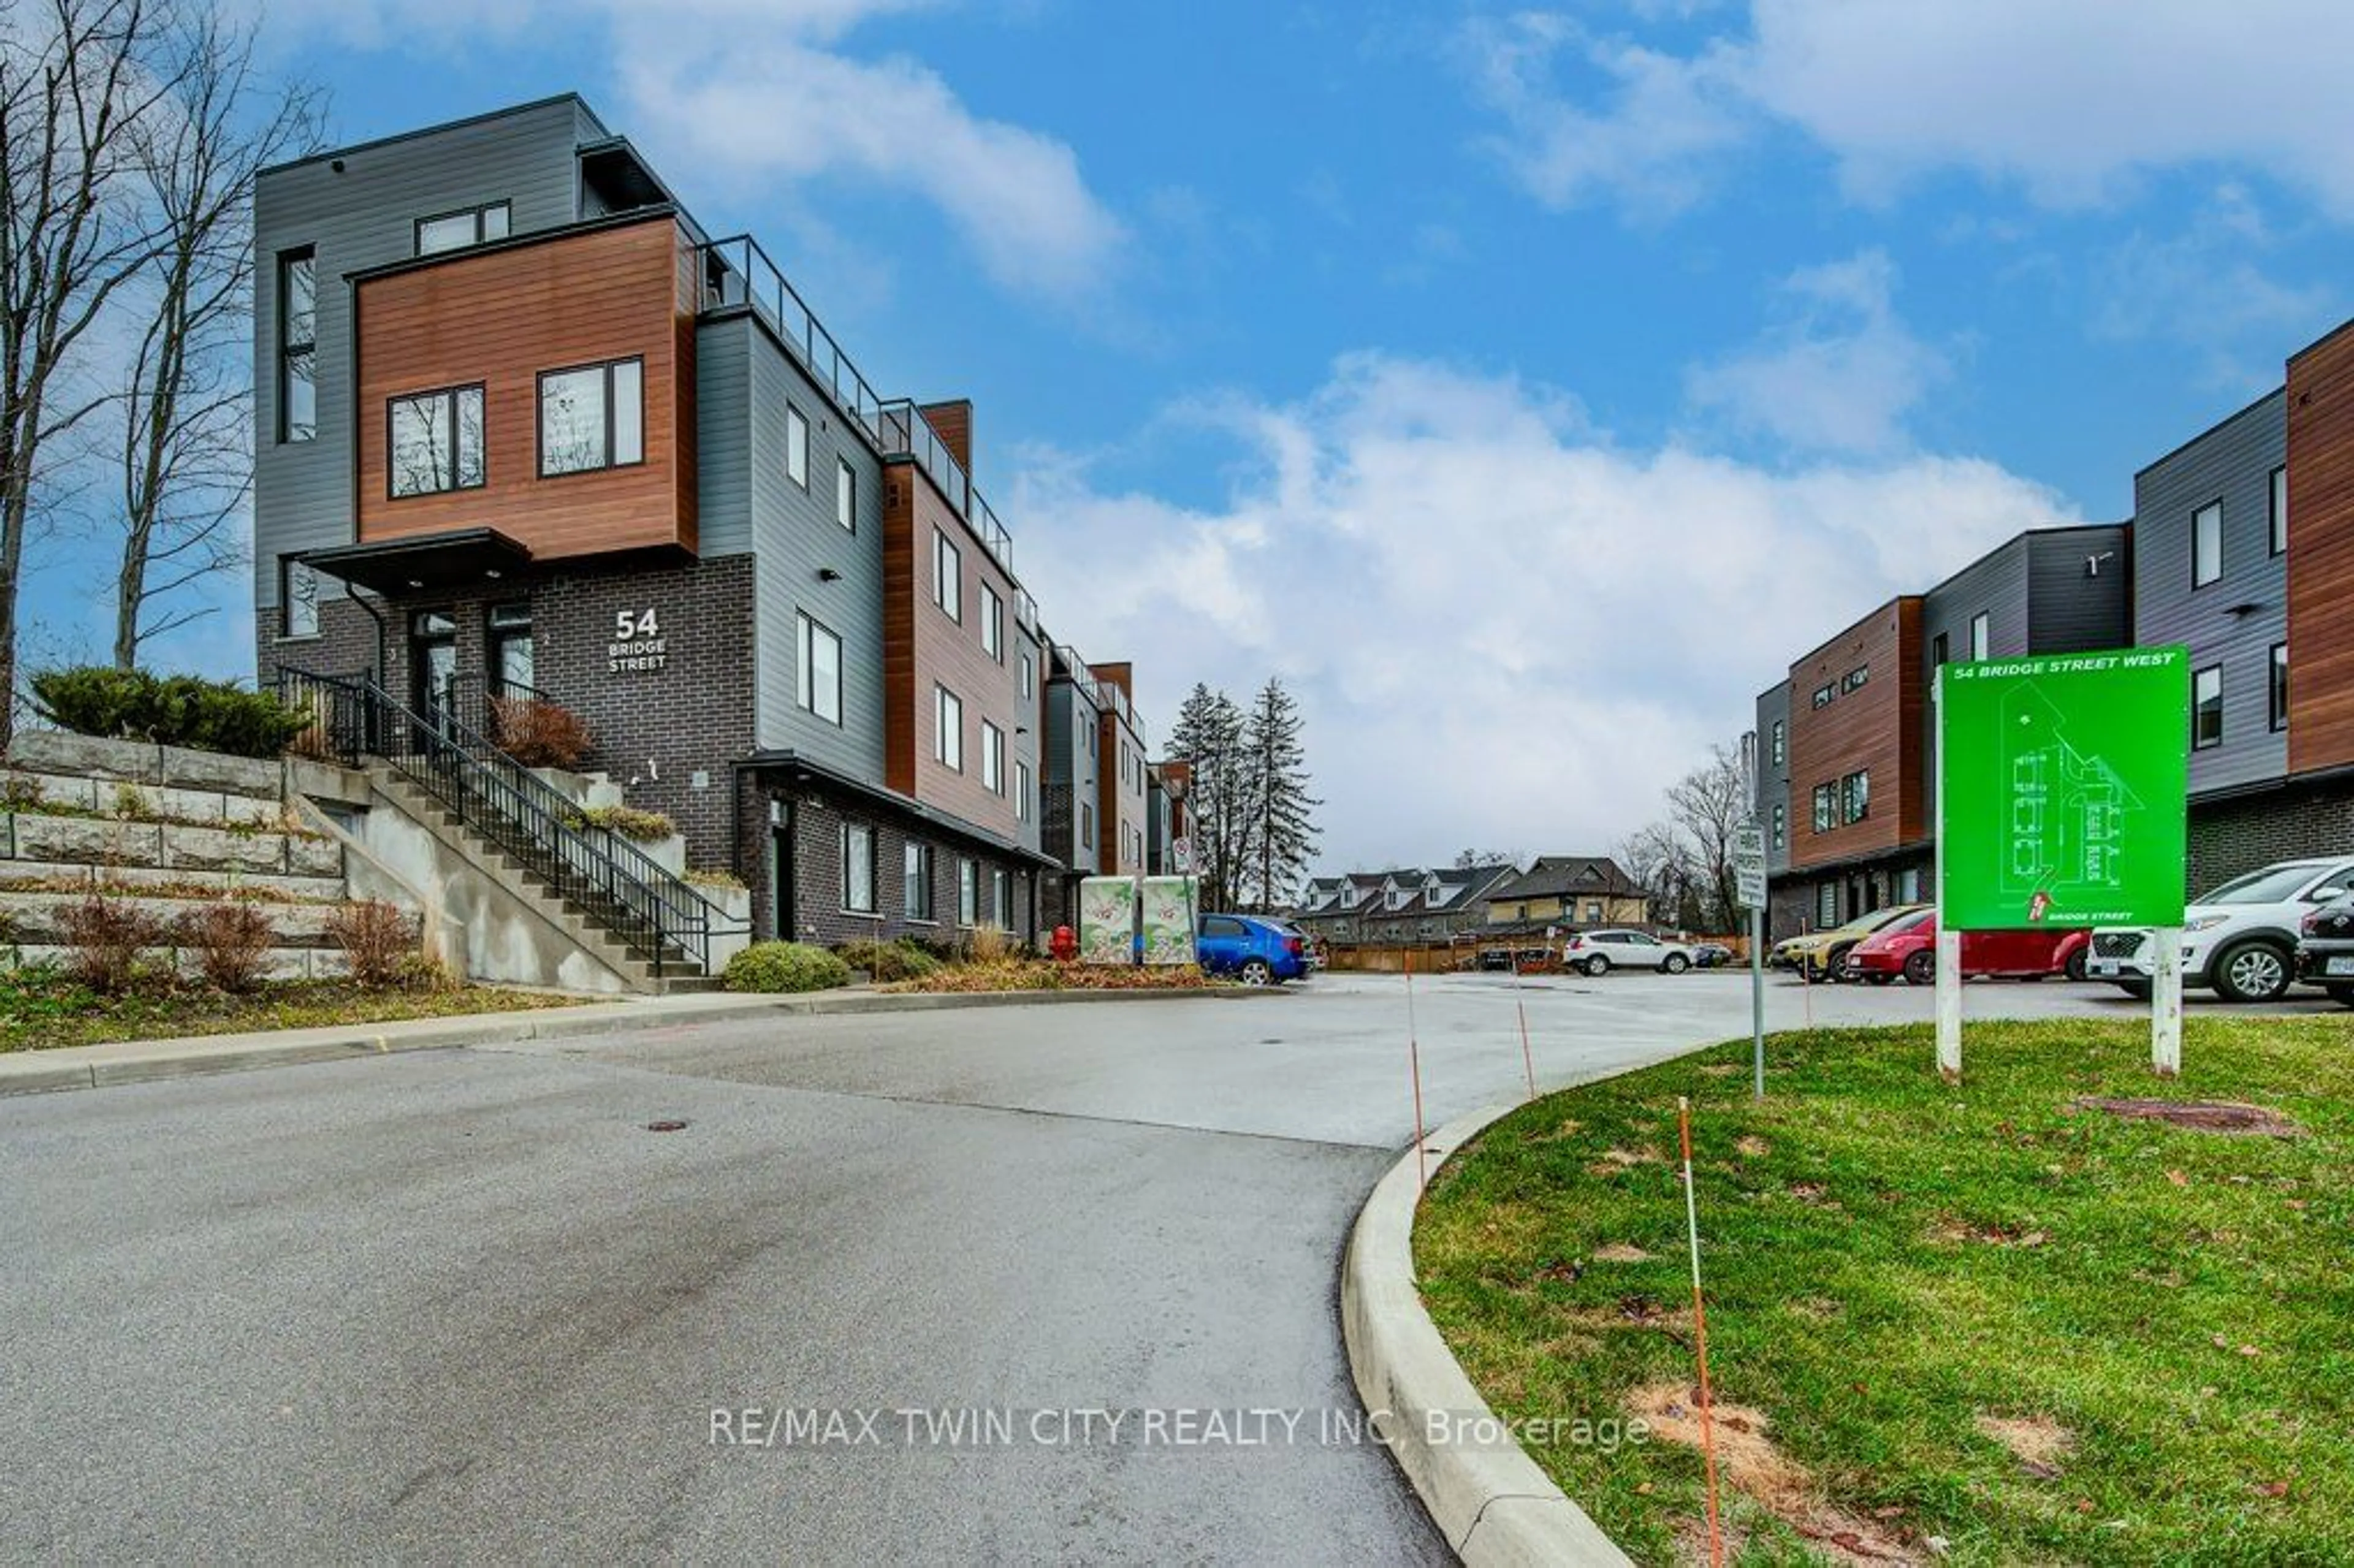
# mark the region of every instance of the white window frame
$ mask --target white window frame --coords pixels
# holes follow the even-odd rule
[[[1016,821],[1027,823],[1031,819],[1031,800],[1032,780],[1031,771],[1028,763],[1017,760],[1014,767]]]
[[[806,492],[810,485],[809,468],[810,445],[808,420],[797,408],[789,403],[786,409],[786,464],[788,478]]]
[[[1990,612],[1981,611],[1973,616],[1969,623],[1970,656],[1973,662],[1983,661],[1990,657]]]
[[[992,660],[1002,665],[1004,662],[1004,606],[1002,599],[987,581],[979,584],[979,594],[981,643],[984,651]]]
[[[798,691],[799,705],[817,717],[840,726],[843,723],[843,641],[839,635],[805,613],[797,613],[797,639],[800,671]],[[817,652],[826,644],[832,645],[832,676],[830,694],[817,679]]]
[[[1002,796],[1004,791],[1004,734],[997,726],[984,719],[980,725],[982,785],[992,792]]]
[[[961,551],[944,531],[936,527],[933,557],[933,597],[935,603],[953,620],[962,622],[962,603]]]
[[[943,685],[936,684],[936,714],[935,760],[957,772],[963,771],[962,730],[962,706],[960,698]]]
[[[2221,498],[2196,508],[2191,520],[2191,588],[2195,589],[2219,582],[2223,573],[2223,509]]]
[[[855,534],[855,512],[856,482],[855,472],[847,459],[837,459],[836,521],[844,531]]]

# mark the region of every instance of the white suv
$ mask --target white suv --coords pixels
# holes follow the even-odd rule
[[[2181,966],[2185,987],[2209,986],[2228,1001],[2269,1001],[2285,993],[2294,977],[2294,956],[2303,916],[2315,906],[2354,890],[2354,855],[2281,862],[2227,882],[2189,906],[2185,912]],[[2086,968],[2086,978],[2111,980],[2137,997],[2147,997],[2154,980],[2154,933],[2147,928],[2106,927],[2094,930]]]

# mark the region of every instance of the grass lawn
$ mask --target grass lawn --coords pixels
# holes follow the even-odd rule
[[[1639,1563],[1705,1560],[1700,1455],[1676,1439],[1695,1430],[1689,1280],[1675,1124],[1676,1097],[1690,1095],[1721,1455],[1742,1485],[1723,1489],[1736,1562],[2354,1563],[2354,1020],[2207,1018],[2188,1022],[2181,1080],[2163,1085],[2147,1073],[2147,1026],[2081,1022],[1972,1025],[1959,1089],[1939,1085],[1927,1028],[1812,1032],[1769,1040],[1769,1099],[1750,1101],[1747,1041],[1537,1102],[1500,1124],[1434,1179],[1415,1237],[1424,1294],[1442,1333],[1499,1414],[1510,1417],[1650,1415],[1661,1432],[1639,1446],[1533,1446],[1532,1455]],[[2296,1123],[2297,1136],[2220,1136],[2076,1107],[2084,1097],[2219,1100],[2268,1107]]]
[[[391,1021],[566,1006],[588,1000],[560,994],[469,986],[456,989],[367,991],[344,980],[273,981],[249,996],[231,996],[197,987],[142,991],[108,998],[58,977],[0,977],[0,1053],[125,1041]]]

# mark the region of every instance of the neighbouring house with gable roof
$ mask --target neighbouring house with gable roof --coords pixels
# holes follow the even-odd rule
[[[1491,886],[1484,895],[1484,924],[1490,928],[1530,928],[1552,926],[1577,928],[1646,923],[1648,912],[1643,893],[1608,856],[1542,856],[1524,872]]]
[[[1483,900],[1490,888],[1517,875],[1517,868],[1508,863],[1469,868],[1405,868],[1311,879],[1291,917],[1303,930],[1333,947],[1400,946],[1447,941],[1458,933],[1479,927],[1485,922]]]

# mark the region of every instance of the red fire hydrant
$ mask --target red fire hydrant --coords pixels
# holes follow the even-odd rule
[[[1076,959],[1078,950],[1078,943],[1075,933],[1069,926],[1064,925],[1055,927],[1050,938],[1050,954],[1057,962],[1069,963]]]

